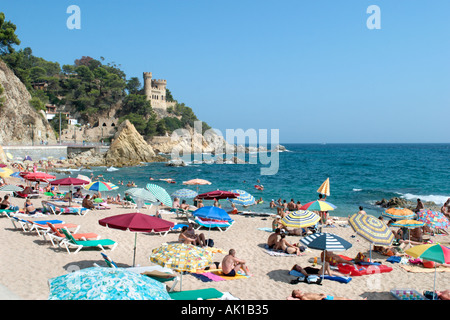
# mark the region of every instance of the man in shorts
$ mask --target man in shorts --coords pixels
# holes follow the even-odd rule
[[[225,256],[222,262],[222,270],[225,276],[235,276],[239,270],[243,270],[246,276],[251,276],[248,267],[244,264],[247,263],[243,260],[235,257],[236,252],[234,249],[230,249],[229,254]]]

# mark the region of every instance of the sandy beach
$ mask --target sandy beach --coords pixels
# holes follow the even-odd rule
[[[357,300],[365,298],[369,300],[390,300],[395,299],[389,292],[395,288],[412,288],[420,292],[433,289],[434,272],[406,272],[399,263],[393,264],[385,261],[388,257],[373,253],[373,260],[393,267],[393,272],[361,276],[356,276],[347,284],[326,280],[320,285],[303,283],[289,284],[295,277],[289,275],[290,270],[295,263],[305,267],[313,265],[308,261],[320,255],[320,251],[308,249],[302,256],[271,256],[264,251],[263,247],[270,233],[257,228],[271,227],[272,217],[251,217],[233,214],[234,225],[224,233],[213,229],[210,234],[215,243],[215,247],[227,251],[232,248],[236,249],[236,256],[246,260],[253,275],[249,278],[214,282],[204,282],[189,274],[183,276],[183,290],[199,289],[213,287],[223,292],[229,292],[234,296],[243,300],[285,300],[291,293],[293,289],[300,289],[306,292],[323,293]],[[15,229],[7,216],[1,216],[0,221],[0,240],[2,244],[0,248],[0,271],[1,283],[6,291],[26,300],[47,300],[49,292],[47,280],[79,269],[90,267],[95,263],[101,266],[106,266],[98,249],[81,250],[78,254],[68,254],[65,249],[53,247],[49,240],[45,240],[34,232],[24,232],[20,229]],[[134,234],[130,232],[110,229],[99,225],[98,220],[109,216],[137,211],[117,205],[110,205],[112,209],[90,211],[85,217],[74,214],[50,215],[46,217],[35,218],[35,220],[55,219],[81,225],[79,233],[93,232],[118,242],[117,248],[113,251],[107,249],[106,253],[120,266],[132,266]],[[149,260],[150,251],[163,243],[177,241],[179,232],[172,232],[163,237],[158,234],[138,234],[137,241],[136,264],[142,266],[153,265]],[[344,223],[340,223],[338,227],[325,227],[322,231],[337,234],[353,244],[352,248],[339,254],[354,258],[359,252],[368,253],[369,243],[354,232],[352,228]],[[449,289],[450,272],[439,272],[437,276],[436,290]],[[172,214],[164,214],[162,218],[178,223],[186,223],[187,221]],[[431,239],[443,243],[450,242],[449,236],[437,235]],[[12,204],[23,208],[24,199],[12,198]],[[32,200],[36,207],[41,207],[41,200],[46,200],[46,195],[41,198]],[[298,243],[300,237],[288,236],[288,242]],[[224,254],[216,253],[213,261],[221,262]],[[149,214],[154,212],[154,208],[140,211]],[[209,230],[199,229],[206,235]]]

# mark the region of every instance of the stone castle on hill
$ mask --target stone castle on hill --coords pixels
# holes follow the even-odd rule
[[[152,108],[157,109],[167,110],[168,107],[175,105],[175,102],[171,102],[166,100],[166,89],[167,81],[162,79],[152,79],[152,72],[143,72],[144,82],[144,91],[147,98],[151,103]]]

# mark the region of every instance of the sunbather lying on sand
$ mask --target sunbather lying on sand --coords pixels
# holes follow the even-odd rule
[[[437,296],[438,294],[439,299],[444,300],[450,300],[450,290],[446,289],[448,290],[442,291],[436,291]]]
[[[306,276],[313,275],[322,275],[323,273],[323,265],[320,269],[316,268],[309,267],[303,268],[297,264],[295,264],[292,268],[291,270],[295,270],[302,273],[302,274]],[[331,270],[329,262],[325,262],[325,274],[329,275],[330,276],[345,276],[345,275],[339,272]]]
[[[314,293],[309,293],[303,292],[299,290],[293,290],[292,293],[292,297],[295,298],[302,300],[352,300],[346,298],[328,295],[321,293],[320,294]]]
[[[325,260],[324,257],[324,252],[321,253],[321,258],[323,262],[324,260],[327,262],[331,264],[329,265],[335,266],[340,263],[353,264],[355,263],[352,261],[347,260],[337,255],[330,251],[324,251],[326,252],[325,256]]]

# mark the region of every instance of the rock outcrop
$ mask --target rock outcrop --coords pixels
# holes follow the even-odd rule
[[[125,120],[119,127],[117,133],[116,133],[105,158],[106,165],[118,167],[138,165],[143,162],[153,162],[158,160],[153,149],[143,138],[138,132],[134,126],[129,120]]]
[[[379,201],[375,202],[375,204],[384,208],[393,208],[397,207],[402,208],[406,208],[411,210],[415,210],[417,203],[414,201],[410,201],[402,198],[396,197],[394,197],[388,200],[384,199],[383,199]],[[430,209],[434,211],[440,211],[440,206],[434,202],[430,201],[427,201],[423,202],[425,209]]]
[[[56,143],[56,137],[52,128],[44,116],[36,111],[29,103],[31,96],[25,86],[15,74],[4,62],[0,60],[0,83],[5,90],[2,96],[5,100],[0,108],[0,145],[15,144],[32,144],[32,140],[38,144],[41,140],[48,141],[48,143]]]

